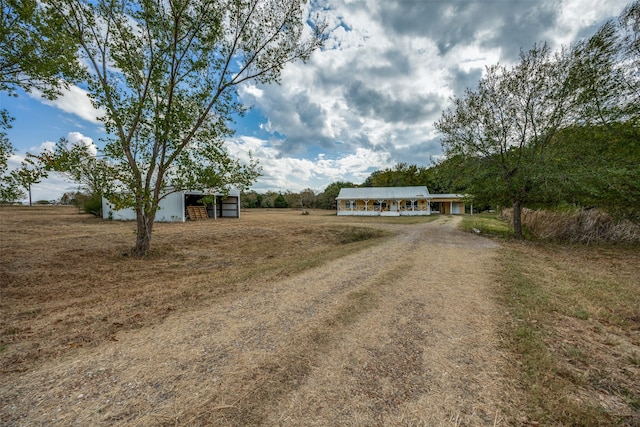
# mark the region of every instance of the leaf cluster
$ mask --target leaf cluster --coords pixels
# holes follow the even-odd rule
[[[60,23],[54,15],[48,13],[44,4],[36,0],[1,0],[2,7],[0,13],[0,90],[14,96],[18,87],[30,92],[35,89],[41,91],[47,98],[52,98],[60,94],[60,90],[78,78],[81,72],[76,55],[77,46],[65,32],[59,31]]]

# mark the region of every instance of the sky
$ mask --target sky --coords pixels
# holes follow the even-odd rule
[[[262,175],[252,187],[256,192],[277,191],[298,192],[308,188],[320,193],[333,181],[361,183],[374,171],[392,167],[401,162],[427,167],[442,156],[440,137],[432,125],[450,105],[452,97],[463,95],[465,88],[475,89],[486,65],[499,64],[514,65],[521,49],[528,50],[534,43],[545,42],[556,49],[592,35],[607,20],[618,16],[629,0],[311,0],[311,13],[319,12],[329,25],[327,43],[307,61],[288,64],[282,73],[281,84],[263,85],[247,82],[238,91],[240,101],[252,110],[242,118],[236,118],[235,135],[226,142],[231,155],[246,161],[250,151],[262,166]],[[56,101],[44,100],[36,94],[21,93],[15,98],[0,92],[0,108],[6,108],[15,119],[8,135],[17,151],[10,161],[10,168],[19,165],[26,152],[36,153],[52,145],[62,137],[99,148],[106,132],[81,88],[73,87]],[[77,185],[58,176],[52,176],[33,186],[33,200],[56,200],[65,192],[75,190]]]

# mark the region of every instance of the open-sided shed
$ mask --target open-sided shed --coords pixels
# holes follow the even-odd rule
[[[206,195],[215,195],[216,204],[206,206],[206,212],[207,218],[240,218],[240,192],[237,190],[231,190],[227,196],[220,193],[207,193],[199,191],[178,191],[167,194],[159,203],[159,208],[156,214],[156,222],[185,222],[188,218],[189,207],[205,207],[203,203],[199,201]],[[103,197],[102,202],[103,218],[117,220],[136,220],[135,210],[131,208],[117,210]]]

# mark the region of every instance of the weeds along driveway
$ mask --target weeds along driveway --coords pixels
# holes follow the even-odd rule
[[[52,360],[31,371],[6,375],[2,382],[2,420],[5,425],[325,425],[355,426],[392,425],[501,425],[507,423],[500,410],[508,399],[496,331],[499,315],[492,288],[497,245],[490,240],[455,230],[459,218],[443,217],[432,223],[382,227],[400,230],[395,238],[268,286],[248,287],[246,292],[229,295],[206,308],[170,317],[161,325],[121,333],[116,341],[58,360]]]

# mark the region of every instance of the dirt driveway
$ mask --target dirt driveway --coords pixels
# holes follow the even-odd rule
[[[248,287],[246,292],[230,295],[210,306],[168,318],[162,325],[120,333],[117,341],[84,350],[81,358],[72,356],[50,361],[27,373],[13,373],[4,377],[0,391],[4,396],[3,419],[11,425],[33,425],[35,420],[52,425],[277,425],[295,426],[504,425],[501,403],[506,401],[496,327],[500,314],[491,290],[497,245],[490,240],[455,230],[459,218],[443,217],[434,223],[389,226],[399,233],[384,243],[265,287]]]

